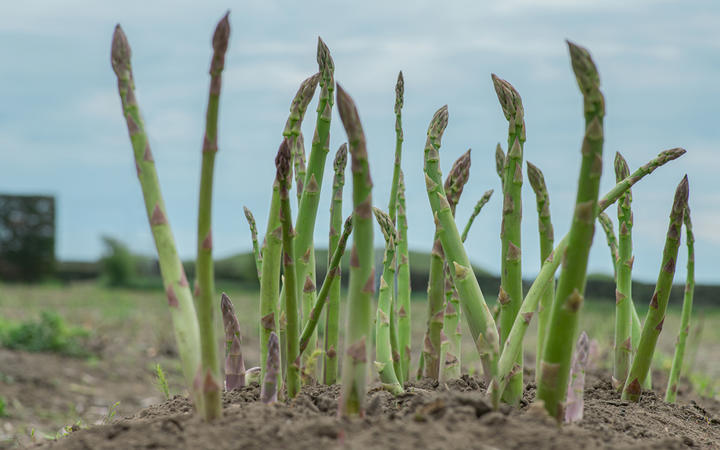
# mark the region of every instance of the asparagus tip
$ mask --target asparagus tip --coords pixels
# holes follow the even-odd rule
[[[120,24],[118,23],[115,28],[112,41],[111,50],[111,62],[114,72],[119,76],[125,71],[129,69],[131,56],[131,51],[129,43],[125,34]]]
[[[219,53],[223,53],[227,50],[230,32],[230,28],[229,17],[230,11],[228,10],[218,23],[215,29],[212,41],[213,48],[215,52]]]
[[[600,83],[599,76],[597,69],[588,50],[566,39],[570,54],[572,67],[576,77],[580,89],[584,92],[589,92],[598,88]]]
[[[673,208],[675,210],[685,209],[686,205],[688,204],[689,190],[689,183],[688,178],[686,173],[685,175],[679,184],[676,190]]]
[[[277,172],[277,176],[278,180],[285,180],[289,174],[290,168],[291,153],[290,148],[288,144],[287,139],[283,139],[283,140],[279,147],[275,161]]]
[[[630,175],[629,167],[624,157],[618,152],[616,152],[614,163],[616,177],[616,181],[619,182]]]
[[[337,172],[341,172],[345,169],[347,161],[347,155],[348,147],[347,143],[343,143],[339,148],[336,154],[334,161],[334,170]]]
[[[510,83],[494,74],[491,74],[492,81],[499,101],[504,114],[507,120],[515,119],[517,121],[516,115],[520,112],[521,116],[520,119],[522,119],[522,105],[521,98],[518,92]]]
[[[428,135],[433,135],[440,138],[444,132],[447,126],[448,122],[448,106],[444,105],[436,111],[430,123],[428,131]]]
[[[234,308],[232,303],[230,299],[227,294],[223,292],[221,295],[221,309],[224,315],[227,311],[232,311]]]
[[[543,174],[541,170],[531,162],[527,161],[527,168],[528,178],[533,190],[536,194],[541,191],[546,190],[546,187]]]
[[[401,70],[397,79],[395,90],[396,94],[395,114],[399,114],[404,102],[404,78]]]
[[[337,87],[337,94],[336,92],[338,110],[343,124],[347,132],[348,136],[353,136],[358,132],[358,128],[361,127],[358,113],[354,102],[350,96],[338,82]]]

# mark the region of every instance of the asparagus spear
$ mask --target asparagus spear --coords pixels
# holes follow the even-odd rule
[[[325,341],[323,372],[323,380],[325,384],[330,385],[336,383],[338,366],[337,353],[339,338],[339,316],[341,283],[339,281],[330,286],[326,318]],[[330,211],[330,225],[328,275],[332,264],[332,259],[340,241],[340,229],[342,222],[342,195],[345,178],[344,174],[347,162],[347,144],[343,143],[337,151],[334,162],[334,168],[335,174],[333,184],[333,193]],[[342,277],[339,262],[336,276],[338,280]],[[317,300],[321,300],[323,296],[319,296]]]
[[[551,219],[549,203],[549,195],[542,171],[538,167],[527,161],[527,168],[528,178],[536,197],[537,210],[538,216],[538,227],[540,243],[540,251],[541,265],[552,253],[554,242],[554,231]],[[536,356],[535,382],[539,382],[540,367],[540,363],[543,347],[545,340],[555,290],[554,275],[553,279],[545,290],[537,309],[538,313],[538,324]]]
[[[440,239],[451,267],[451,272],[472,337],[483,363],[485,374],[491,385],[497,385],[497,361],[499,350],[499,340],[496,326],[478,283],[462,243],[443,188],[439,166],[439,152],[441,137],[447,125],[448,117],[447,106],[443,106],[434,115],[428,130],[428,136],[425,147],[425,160],[424,169],[426,177],[426,187],[430,204],[436,219]]]
[[[300,282],[298,286],[298,296],[302,294],[302,303],[303,325],[307,323],[310,312],[315,302],[315,264],[313,238],[326,158],[329,152],[329,134],[333,103],[334,79],[334,64],[328,48],[322,40],[318,38],[317,62],[319,66],[320,76],[319,84],[321,89],[317,109],[317,120],[309,158],[302,196],[299,203],[296,221],[296,234],[294,241],[297,275]],[[310,343],[312,348],[316,348],[318,335],[314,334]]]
[[[504,344],[523,300],[521,253],[522,189],[522,173],[523,147],[526,137],[523,105],[519,94],[511,84],[493,74],[492,78],[495,89],[504,114],[509,123],[508,134],[508,150],[503,168],[503,216],[501,228],[501,284],[498,300],[500,304],[500,344]],[[522,373],[523,357],[521,352],[516,362],[521,369],[510,381],[509,388],[505,391],[503,399],[510,404],[516,404],[522,395],[523,387]]]
[[[502,351],[498,366],[498,391],[494,395],[499,398],[506,385],[512,371],[517,370],[514,361],[521,349],[525,334],[533,315],[544,292],[554,280],[554,275],[562,260],[554,255],[564,255],[569,239],[569,235],[565,235],[553,250],[542,266],[540,271],[531,286],[524,300]],[[682,148],[661,152],[658,156],[645,165],[638,169],[610,190],[598,203],[598,214],[611,205],[629,188],[658,167],[681,156],[686,152]]]
[[[575,352],[573,356],[571,368],[570,383],[568,387],[568,398],[566,404],[564,423],[571,423],[579,421],[583,419],[584,401],[583,397],[585,380],[585,371],[588,359],[589,351],[589,340],[587,334],[583,331],[580,335],[577,342]]]
[[[687,205],[689,188],[687,176],[685,176],[677,187],[670,217],[670,222],[665,244],[660,272],[642,330],[640,342],[622,393],[622,399],[636,402],[640,399],[641,387],[647,375],[659,335],[662,329],[667,305],[674,275],[678,250],[681,238],[681,228],[685,209]]]
[[[193,381],[200,365],[200,342],[198,322],[192,296],[184,270],[178,255],[159,184],[158,177],[144,124],[136,98],[134,82],[131,65],[131,50],[126,35],[118,24],[115,28],[112,41],[111,62],[118,81],[118,90],[122,106],[123,115],[126,120],[133,151],[137,175],[141,186],[147,215],[158,255],[159,265],[171,315],[175,337],[182,365],[182,370],[186,384],[196,401],[196,408],[201,411]]]
[[[391,218],[386,214],[377,208],[373,208],[376,219],[381,229],[386,242],[383,264],[383,271],[380,283],[378,305],[376,315],[375,341],[376,345],[376,358],[375,365],[384,387],[394,395],[403,394],[403,388],[396,375],[392,351],[390,327],[390,311],[393,293],[392,284],[394,284],[396,260],[395,262],[395,252],[397,234]]]
[[[372,211],[372,182],[368,162],[365,137],[356,107],[350,96],[338,84],[337,89],[338,108],[342,122],[348,137],[353,184],[353,245],[351,253],[347,321],[345,337],[345,353],[343,365],[342,392],[339,404],[339,413],[344,416],[364,414],[364,403],[366,392],[368,350],[367,346],[371,327],[372,298],[375,290]]]
[[[213,53],[210,69],[211,80],[206,117],[206,126],[202,149],[202,162],[198,208],[198,230],[196,272],[197,311],[200,333],[202,375],[197,375],[203,379],[202,384],[204,415],[207,420],[212,420],[222,415],[222,406],[219,359],[217,353],[217,342],[214,323],[216,307],[213,298],[215,293],[214,284],[214,270],[212,256],[212,194],[215,156],[218,149],[217,128],[221,80],[230,33],[229,11],[217,25],[212,39]]]
[[[297,282],[294,252],[292,241],[294,234],[289,198],[289,190],[291,182],[291,174],[290,170],[291,154],[288,142],[285,138],[279,148],[276,159],[276,165],[277,171],[276,178],[279,185],[280,203],[280,220],[282,228],[284,287],[284,295],[286,317],[287,351],[284,356],[284,364],[287,369],[287,380],[286,380],[288,396],[292,398],[296,396],[300,388],[299,369],[299,349],[298,345],[299,329],[299,324],[296,286]]]
[[[436,223],[436,230],[433,242],[429,272],[427,303],[427,323],[423,349],[424,372],[424,376],[437,380],[439,375],[441,335],[444,323],[444,272],[443,270],[445,257],[439,236]]]
[[[256,222],[252,213],[248,208],[244,206],[244,213],[250,229],[252,242],[253,246],[253,252],[256,264],[256,267],[258,275],[258,279],[261,280],[262,276],[262,254],[260,248],[258,244],[257,233],[257,229]]]
[[[265,378],[262,384],[260,396],[261,401],[266,404],[271,404],[277,402],[278,381],[278,377],[280,369],[280,357],[279,340],[277,335],[274,331],[270,333],[268,344],[268,351],[267,366],[265,369]]]
[[[297,190],[296,194],[299,202],[301,199],[304,188],[304,182],[307,171],[306,164],[306,156],[304,142],[304,137],[301,131],[294,140],[294,145],[292,145],[294,166],[295,168],[295,174]]]
[[[275,178],[262,255],[263,259],[263,271],[261,275],[260,310],[261,319],[260,336],[261,350],[260,354],[261,380],[264,380],[264,372],[267,366],[268,344],[271,331],[278,331],[282,356],[281,361],[284,361],[286,346],[285,317],[280,310],[285,308],[278,305],[278,298],[284,298],[284,293],[280,294],[279,287],[282,247],[282,227],[280,221],[280,192],[278,182]],[[284,137],[297,145],[301,126],[307,107],[313,96],[319,79],[319,73],[309,77],[302,82],[290,106],[290,113],[283,132]],[[281,383],[288,367],[282,363],[281,368],[283,375],[279,382]]]
[[[632,252],[632,232],[633,220],[631,208],[632,196],[631,190],[629,188],[618,202],[618,216],[619,230],[618,255],[616,269],[616,310],[615,325],[613,384],[619,391],[625,382],[630,365],[632,353],[632,296],[631,292],[632,282],[632,267],[634,259]],[[620,153],[616,153],[615,162],[616,181],[620,181],[629,175],[629,169],[627,163]]]
[[[221,309],[224,327],[226,344],[225,351],[225,389],[229,391],[246,385],[245,375],[246,375],[245,367],[241,349],[242,340],[240,332],[240,326],[232,303],[229,297],[224,293],[221,294]]]
[[[445,288],[445,305],[443,331],[441,334],[441,346],[440,359],[441,367],[439,378],[443,380],[460,377],[461,363],[461,349],[462,331],[460,326],[461,312],[458,294],[452,283],[452,279],[447,262],[443,269]],[[469,177],[469,171],[471,163],[471,149],[461,156],[453,165],[446,179],[444,187],[453,217],[465,184]],[[446,339],[442,339],[443,334]]]
[[[564,404],[567,390],[573,343],[576,333],[578,314],[583,302],[588,257],[594,234],[594,224],[598,209],[598,194],[602,165],[604,98],[599,88],[599,78],[597,70],[587,50],[568,41],[573,68],[579,86],[584,98],[584,108],[586,127],[582,148],[582,158],[575,209],[569,234],[567,248],[562,255],[556,255],[563,260],[563,267],[559,278],[541,363],[541,373],[538,385],[537,397],[545,402],[546,410],[560,421],[564,415]]]
[[[665,397],[665,401],[669,403],[675,403],[677,392],[677,383],[683,363],[684,356],[687,338],[689,333],[690,321],[691,316],[695,282],[694,277],[694,235],[693,233],[689,206],[685,206],[684,221],[686,233],[686,244],[688,253],[686,281],[680,328],[678,335],[676,347]]]
[[[479,214],[484,206],[488,202],[494,191],[492,189],[485,192],[481,198],[476,204],[472,213],[465,226],[461,236],[462,241],[465,242],[467,238],[470,229],[475,219]]]
[[[410,273],[408,243],[407,232],[408,226],[407,226],[404,177],[401,169],[399,178],[397,211],[398,239],[397,297],[398,323],[398,344],[400,351],[400,358],[403,380],[409,380],[409,376],[411,352],[411,296]]]
[[[347,240],[352,230],[352,216],[349,216],[345,222],[343,232],[333,253],[332,258],[329,264],[325,279],[318,294],[316,302],[311,310],[309,319],[302,331],[299,346],[299,351],[301,355],[306,349],[316,329],[319,318],[333,288],[340,285],[339,283],[341,274],[340,268],[341,260],[345,250]]]

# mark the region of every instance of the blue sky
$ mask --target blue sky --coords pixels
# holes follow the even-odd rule
[[[604,192],[613,185],[612,158],[620,150],[634,169],[662,150],[682,145],[689,153],[642,182],[634,190],[636,278],[648,281],[656,279],[674,188],[685,172],[689,175],[697,244],[697,279],[702,282],[720,282],[716,256],[720,250],[720,185],[716,182],[720,161],[719,107],[720,95],[720,8],[714,2],[624,1],[516,0],[500,2],[457,1],[441,6],[431,1],[295,2],[259,1],[242,2],[136,1],[112,2],[73,0],[2,2],[0,16],[0,192],[56,194],[58,201],[58,257],[65,259],[91,259],[100,256],[102,233],[126,240],[135,251],[149,254],[154,251],[109,59],[110,40],[115,23],[121,22],[131,43],[138,97],[147,124],[170,219],[182,257],[194,256],[198,185],[213,26],[228,7],[231,11],[232,32],[223,87],[214,202],[214,240],[217,257],[251,248],[241,206],[250,206],[264,231],[274,170],[273,161],[291,99],[300,81],[317,70],[315,53],[318,34],[327,42],[336,63],[336,78],[356,100],[367,136],[376,205],[387,206],[394,148],[394,82],[400,69],[406,80],[404,169],[406,174],[411,248],[429,251],[434,228],[422,176],[422,152],[427,124],[435,110],[447,102],[451,114],[441,154],[444,170],[467,148],[473,148],[471,177],[456,214],[463,224],[479,196],[488,188],[499,189],[493,156],[496,142],[506,142],[506,126],[490,80],[491,71],[513,83],[523,97],[527,126],[525,157],[545,171],[557,237],[568,231],[575,192],[583,126],[581,97],[572,74],[564,40],[568,38],[589,48],[599,68],[607,105]],[[466,246],[473,262],[497,272],[499,267],[500,195],[495,195],[478,219]],[[529,277],[537,272],[539,263],[534,197],[527,182],[524,188],[523,267]],[[597,234],[589,271],[611,273],[610,260],[603,234]],[[316,236],[317,246],[326,246],[329,198],[326,188],[322,196]],[[335,112],[330,143],[333,152],[346,138]],[[309,141],[314,123],[314,101],[303,130]],[[684,247],[679,264],[678,279],[684,279]]]

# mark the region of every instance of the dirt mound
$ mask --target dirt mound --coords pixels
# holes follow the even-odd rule
[[[340,386],[306,386],[294,401],[267,406],[258,402],[259,389],[256,384],[224,395],[225,417],[213,424],[204,423],[195,415],[188,400],[179,396],[108,425],[79,430],[47,446],[62,449],[198,448],[230,449],[241,448],[253,449],[380,448],[408,449],[441,448],[513,449],[518,448],[549,449],[583,448],[587,449],[650,448],[678,449],[687,448],[718,448],[720,444],[720,402],[707,399],[689,400],[686,395],[677,405],[665,404],[656,393],[646,391],[638,405],[622,401],[606,380],[609,374],[589,375],[586,386],[585,417],[580,423],[559,428],[534,401],[535,387],[529,383],[519,409],[504,407],[493,412],[484,395],[484,384],[476,378],[466,376],[443,385],[428,380],[406,384],[407,392],[397,398],[377,387],[368,392],[366,417],[348,420],[336,417]]]

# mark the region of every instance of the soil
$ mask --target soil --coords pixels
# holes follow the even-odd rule
[[[258,402],[259,388],[256,384],[224,394],[224,417],[211,425],[204,423],[195,415],[188,399],[180,396],[144,409],[132,416],[115,420],[111,423],[78,430],[57,441],[43,444],[56,449],[123,449],[146,448],[281,449],[350,448],[439,449],[443,448],[510,449],[522,448],[545,449],[600,449],[645,448],[649,449],[720,448],[720,401],[693,397],[683,385],[676,405],[665,404],[658,393],[646,391],[638,404],[622,401],[609,383],[610,373],[595,371],[587,376],[585,395],[585,416],[579,423],[558,427],[539,404],[533,402],[536,387],[529,382],[519,409],[503,406],[500,411],[493,411],[486,400],[484,385],[478,378],[466,376],[443,385],[429,380],[406,384],[406,394],[396,397],[376,386],[368,392],[366,417],[345,420],[336,416],[340,386],[306,386],[292,402],[267,405]],[[664,386],[663,379],[656,382]]]

